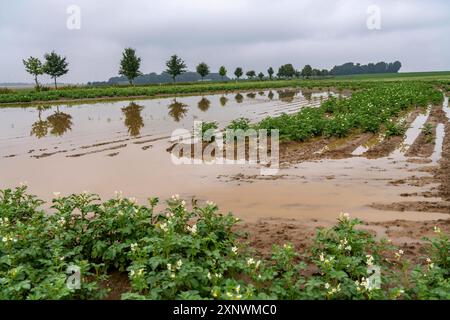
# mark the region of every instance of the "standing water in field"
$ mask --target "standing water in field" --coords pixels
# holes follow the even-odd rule
[[[391,178],[405,178],[410,168],[405,164],[395,163],[385,158],[373,160],[358,157],[339,160],[325,160],[305,162],[281,171],[278,176],[260,178],[258,169],[244,165],[227,166],[211,165],[174,165],[167,150],[171,145],[169,138],[173,130],[181,128],[191,130],[195,121],[216,121],[221,130],[233,120],[244,117],[256,122],[266,117],[295,112],[306,106],[319,106],[332,92],[311,92],[296,90],[269,90],[258,92],[249,92],[144,100],[54,106],[12,107],[0,108],[0,188],[12,187],[27,180],[32,192],[47,200],[53,198],[53,191],[67,194],[88,191],[100,194],[104,198],[112,197],[115,190],[120,190],[144,203],[149,196],[157,196],[164,200],[176,193],[185,198],[195,197],[201,200],[211,200],[217,202],[222,209],[248,219],[277,216],[287,218],[319,218],[333,220],[339,211],[351,211],[368,220],[383,220],[401,217],[402,213],[377,211],[366,205],[376,201],[397,201],[399,191],[408,191],[412,187],[387,187],[386,170]],[[440,217],[432,214],[424,214],[412,217],[419,220]]]

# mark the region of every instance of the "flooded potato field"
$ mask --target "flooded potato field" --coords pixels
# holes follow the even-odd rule
[[[447,97],[443,106],[430,106],[426,112],[413,111],[403,116],[409,127],[404,136],[388,139],[382,134],[355,134],[345,138],[322,138],[303,143],[292,142],[279,145],[281,168],[276,176],[261,176],[257,166],[243,165],[175,165],[168,150],[172,144],[169,139],[173,131],[180,128],[191,130],[195,121],[216,121],[221,129],[237,118],[245,117],[254,123],[266,117],[296,112],[302,108],[318,106],[329,97],[339,95],[334,92],[315,92],[286,89],[257,92],[249,92],[126,101],[52,105],[38,105],[27,107],[5,107],[0,109],[0,188],[13,187],[24,181],[28,184],[31,192],[46,200],[50,200],[55,192],[66,194],[81,192],[85,190],[99,194],[104,199],[113,197],[115,191],[122,191],[124,195],[136,197],[141,204],[153,195],[165,200],[175,193],[186,199],[210,200],[217,203],[223,212],[230,211],[248,221],[271,218],[326,221],[334,220],[340,211],[351,212],[353,216],[374,222],[400,219],[420,221],[447,218],[450,211],[448,202],[441,200],[439,190],[441,183],[437,170],[443,154],[445,131],[450,115]],[[425,141],[423,128],[427,123],[431,124],[434,132],[432,141]]]

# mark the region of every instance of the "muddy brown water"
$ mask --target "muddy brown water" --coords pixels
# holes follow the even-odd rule
[[[97,193],[105,199],[114,196],[114,192],[120,190],[126,196],[135,197],[143,204],[150,195],[165,199],[176,193],[186,200],[194,197],[202,201],[215,201],[224,212],[230,211],[248,221],[271,217],[305,219],[334,220],[342,210],[368,221],[386,221],[398,219],[416,220],[447,219],[448,215],[440,213],[379,210],[370,207],[371,203],[391,203],[405,200],[400,195],[404,193],[424,193],[437,186],[432,185],[418,186],[389,184],[390,181],[409,178],[414,170],[425,165],[408,162],[405,152],[418,136],[430,112],[417,117],[407,132],[402,146],[386,157],[370,160],[363,156],[365,150],[383,138],[377,137],[356,148],[352,157],[338,160],[326,159],[304,162],[281,169],[278,175],[273,177],[260,176],[258,167],[247,165],[173,165],[167,148],[171,146],[168,138],[173,130],[179,128],[192,129],[194,120],[217,121],[222,129],[232,120],[241,117],[247,117],[254,122],[266,117],[295,112],[306,106],[317,106],[333,92],[308,93],[297,90],[268,91],[115,102],[104,102],[92,104],[0,108],[0,188],[13,187],[24,181],[30,186],[31,192],[48,201],[56,191],[66,194],[88,191]],[[443,127],[437,129],[438,137],[430,165],[436,164],[441,154]],[[420,171],[413,174],[418,177],[427,177],[431,173]],[[410,196],[411,201],[423,199]]]

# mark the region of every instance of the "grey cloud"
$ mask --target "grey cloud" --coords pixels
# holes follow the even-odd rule
[[[207,61],[214,70],[224,63],[230,70],[238,66],[265,71],[270,64],[275,67],[288,61],[299,67],[303,64],[309,63],[322,68],[329,68],[336,64],[352,61],[363,62],[400,59],[404,64],[404,71],[437,70],[450,69],[450,45],[447,38],[450,33],[450,6],[447,1],[387,0],[308,1],[288,0],[131,0],[126,1],[88,0],[48,0],[32,1],[18,0],[5,3],[0,14],[0,82],[29,81],[29,77],[23,70],[21,59],[30,55],[40,56],[53,49],[67,56],[70,62],[71,72],[61,80],[68,82],[81,82],[106,79],[117,74],[117,64],[124,46],[134,46],[143,60],[142,71],[163,71],[165,61],[170,54],[177,53],[185,59],[191,69],[200,61]],[[71,31],[66,28],[66,7],[73,4],[80,5],[82,16],[82,29],[77,31]],[[373,3],[380,6],[382,15],[382,30],[375,31],[366,29],[366,8]]]

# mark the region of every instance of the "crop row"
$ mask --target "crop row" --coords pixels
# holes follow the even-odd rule
[[[354,227],[361,222],[342,214],[333,228],[318,230],[313,246],[300,255],[292,245],[274,246],[271,257],[262,257],[241,241],[234,227],[240,220],[230,215],[221,215],[213,202],[201,207],[194,202],[190,211],[185,202],[176,196],[169,200],[165,211],[157,213],[155,209],[159,199],[151,198],[147,206],[137,205],[135,199],[124,199],[119,192],[115,198],[102,203],[98,196],[86,193],[65,197],[55,194],[51,214],[41,209],[43,202],[27,192],[25,185],[17,188],[0,191],[0,299],[100,299],[108,293],[104,284],[111,272],[119,272],[128,277],[131,290],[122,294],[122,299],[450,299],[450,243],[448,235],[435,227],[436,238],[430,240],[429,251],[420,264],[413,267],[400,250],[384,240],[378,241],[369,233]],[[375,267],[380,269],[379,281],[368,278]]]

